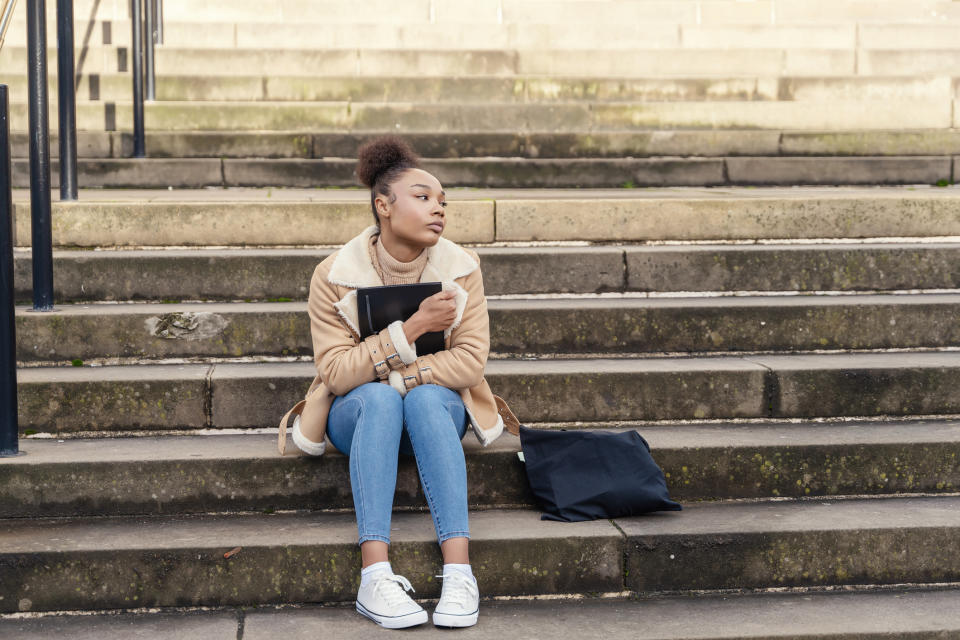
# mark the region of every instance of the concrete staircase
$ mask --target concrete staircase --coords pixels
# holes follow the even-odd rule
[[[369,223],[368,195],[356,187],[353,157],[361,140],[386,131],[406,134],[450,193],[448,238],[478,249],[493,326],[488,379],[527,425],[543,428],[638,429],[648,439],[684,512],[575,524],[540,522],[511,435],[483,450],[466,437],[474,563],[486,601],[479,635],[537,638],[571,634],[667,639],[960,637],[960,323],[960,194],[945,186],[956,179],[960,3],[943,1],[514,0],[375,2],[328,0],[165,2],[164,44],[157,48],[157,101],[147,105],[147,159],[132,159],[128,8],[124,0],[76,0],[81,201],[54,204],[56,312],[31,313],[28,194],[16,191],[16,285],[22,457],[0,461],[0,638],[124,637],[132,623],[152,625],[158,637],[364,637],[376,629],[349,611],[360,569],[346,457],[277,456],[274,425],[313,378],[305,299],[313,266]],[[413,464],[403,462],[395,500],[394,567],[413,581],[418,597],[435,598],[440,558]],[[12,84],[16,187],[27,185],[23,2],[0,57],[0,81]]]
[[[526,485],[516,437],[506,435],[486,450],[466,437],[474,559],[485,597],[603,594],[643,598],[636,611],[659,611],[665,625],[677,607],[691,607],[689,620],[660,638],[734,638],[774,610],[789,607],[796,617],[775,633],[767,626],[750,637],[850,636],[875,629],[955,634],[960,625],[949,613],[914,624],[905,603],[956,610],[960,527],[960,366],[957,318],[960,253],[957,197],[950,189],[682,189],[636,192],[450,190],[451,236],[479,248],[493,323],[488,379],[525,423],[543,428],[639,429],[650,443],[684,512],[574,524],[542,523]],[[55,206],[58,309],[51,314],[17,310],[24,456],[0,463],[0,607],[5,612],[237,606],[255,621],[251,606],[352,601],[359,567],[346,458],[335,452],[318,459],[276,455],[274,425],[313,377],[304,300],[312,266],[365,222],[363,192],[234,190],[83,193],[80,203]],[[413,464],[402,463],[395,502],[395,567],[412,579],[419,597],[436,597],[439,556]],[[626,604],[600,601],[578,610],[604,621],[632,619]],[[531,625],[548,605],[491,604],[491,617],[521,615]],[[364,633],[363,621],[310,607],[302,615]],[[18,296],[29,299],[28,248],[16,259]],[[285,225],[311,230],[310,246],[290,247]],[[17,194],[20,240],[29,239],[25,194]],[[60,622],[0,621],[25,634]],[[710,614],[731,622],[702,634]],[[762,594],[783,590],[824,592],[812,595]]]
[[[81,182],[87,187],[355,186],[351,159],[360,140],[385,131],[406,133],[451,186],[510,188],[838,184],[947,184],[957,181],[957,114],[960,11],[956,2],[862,1],[726,0],[491,0],[469,4],[454,0],[410,0],[400,11],[390,2],[355,4],[341,0],[273,2],[269,9],[251,0],[205,3],[171,0],[164,3],[164,43],[157,48],[157,101],[146,104],[147,160],[133,160],[128,2],[76,2]],[[26,186],[26,55],[22,4],[0,59],[0,81],[11,83],[16,185]]]

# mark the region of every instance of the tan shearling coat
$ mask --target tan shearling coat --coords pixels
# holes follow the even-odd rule
[[[483,375],[489,349],[489,319],[477,254],[443,238],[432,248],[420,282],[441,282],[443,289],[455,291],[456,312],[454,323],[444,332],[446,350],[416,358],[414,346],[408,344],[398,323],[363,340],[359,337],[356,289],[383,285],[370,259],[369,245],[378,228],[372,225],[316,266],[311,282],[308,306],[317,375],[307,391],[306,399],[296,404],[281,420],[278,438],[278,448],[282,456],[285,450],[287,421],[301,413],[306,403],[320,403],[316,415],[323,416],[320,431],[325,433],[327,415],[334,399],[367,382],[379,381],[390,384],[401,393],[420,384],[436,384],[458,391],[464,403],[469,422],[478,440],[486,447],[500,435],[505,428],[516,435],[519,425],[517,419],[503,400],[492,393]],[[304,426],[315,434],[318,425]]]

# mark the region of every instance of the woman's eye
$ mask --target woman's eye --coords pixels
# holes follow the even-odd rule
[[[448,202],[444,201],[439,204],[444,208],[448,207],[447,206],[447,203]]]

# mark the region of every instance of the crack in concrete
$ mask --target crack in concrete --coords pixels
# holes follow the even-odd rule
[[[204,395],[204,405],[203,409],[207,428],[213,428],[213,391],[212,378],[217,364],[211,364],[205,376]]]
[[[765,370],[763,382],[762,399],[765,409],[765,417],[770,418],[779,416],[781,412],[781,382],[779,376],[775,370],[768,365],[748,357],[745,357],[741,360],[763,367]]]

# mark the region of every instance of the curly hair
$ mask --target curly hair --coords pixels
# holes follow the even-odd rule
[[[361,183],[371,189],[371,207],[376,224],[379,226],[380,222],[376,209],[375,201],[378,194],[389,197],[393,196],[390,187],[404,171],[413,168],[419,168],[420,159],[409,143],[397,136],[387,135],[366,142],[358,149],[358,162],[356,173]]]

